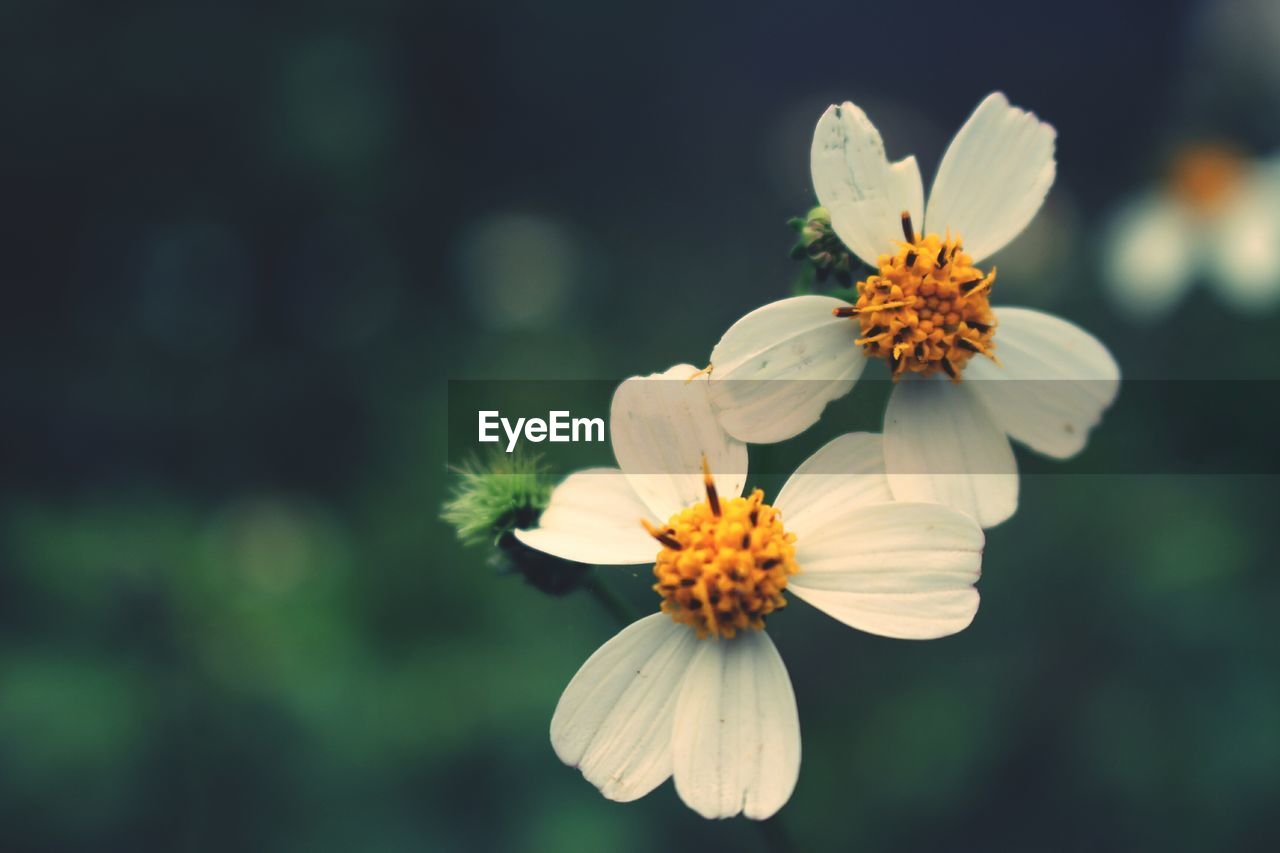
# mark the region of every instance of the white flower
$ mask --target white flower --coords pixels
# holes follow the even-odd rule
[[[711,356],[711,394],[726,430],[741,440],[762,444],[792,437],[816,422],[826,404],[850,391],[870,356],[884,358],[897,382],[886,413],[884,439],[889,483],[895,499],[943,502],[966,512],[987,528],[1010,517],[1017,507],[1018,477],[1009,437],[1056,458],[1076,455],[1118,390],[1119,368],[1102,343],[1061,318],[1025,308],[991,309],[988,299],[996,275],[974,266],[1012,240],[1036,214],[1055,176],[1054,129],[995,93],[984,99],[950,144],[936,175],[926,211],[919,170],[913,157],[889,163],[879,133],[860,109],[850,103],[829,107],[817,125],[810,159],[815,190],[841,240],[879,272],[858,283],[857,304],[826,296],[802,296],[771,303],[743,317],[724,334]]]
[[[663,610],[634,623],[602,646],[581,668],[563,693],[551,723],[551,740],[559,758],[580,770],[609,800],[634,801],[673,776],[680,798],[705,818],[768,818],[788,800],[799,775],[800,739],[797,709],[787,670],[764,628],[764,617],[784,606],[789,592],[850,626],[889,637],[924,639],[945,636],[967,627],[976,612],[983,533],[971,518],[941,505],[894,503],[885,477],[880,436],[850,433],[829,443],[799,467],[770,506],[759,490],[740,498],[747,466],[746,447],[720,429],[708,398],[707,380],[686,364],[659,375],[627,380],[616,391],[611,410],[611,438],[620,468],[583,471],[570,476],[556,489],[537,529],[516,532],[522,543],[567,559],[604,564],[653,563]]]
[[[1247,314],[1274,306],[1280,298],[1280,161],[1249,161],[1227,146],[1201,145],[1182,150],[1173,163],[1166,186],[1144,192],[1122,207],[1107,228],[1108,239],[1104,251],[1104,271],[1108,290],[1117,305],[1139,320],[1157,320],[1169,313],[1184,296],[1197,277],[1203,277],[1231,307]]]

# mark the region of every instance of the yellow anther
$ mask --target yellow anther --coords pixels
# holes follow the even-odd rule
[[[707,366],[690,375],[685,381],[686,384],[693,381],[699,377],[705,375],[709,375],[713,369],[713,364],[708,364]]]
[[[714,479],[711,473],[706,455],[703,453],[701,461],[704,479],[704,486],[707,498],[707,504],[714,515],[719,516],[721,512],[721,507]]]
[[[704,462],[704,475],[709,498],[673,515],[665,528],[642,519],[642,525],[662,545],[654,569],[656,581],[653,587],[663,598],[661,609],[678,622],[694,627],[699,637],[733,637],[738,631],[764,628],[765,616],[787,605],[783,593],[789,576],[798,571],[794,550],[795,535],[785,531],[778,512],[763,501],[763,492],[757,489],[748,496],[722,500],[716,497],[709,470]]]
[[[965,282],[961,283],[959,300],[963,301],[975,296],[985,294],[990,291],[994,284],[997,270],[994,266],[990,273],[981,279],[973,282]]]
[[[864,306],[860,305],[855,308],[855,313],[861,314],[907,307],[913,303],[906,301],[899,301],[895,302],[889,302],[876,304],[872,304]]]
[[[654,525],[646,519],[642,518],[640,522],[647,532],[666,547],[676,550],[680,550],[682,546],[672,535],[674,531],[669,528],[660,528]]]
[[[905,241],[896,241],[896,252],[880,256],[877,273],[857,283],[859,297],[854,306],[836,311],[837,316],[855,317],[863,333],[855,341],[868,355],[885,358],[895,379],[907,371],[924,375],[943,372],[957,382],[966,363],[975,353],[994,359],[996,320],[989,306],[989,294],[995,280],[995,268],[986,274],[972,265],[972,257],[964,251],[959,236],[915,235],[909,216],[903,215]]]

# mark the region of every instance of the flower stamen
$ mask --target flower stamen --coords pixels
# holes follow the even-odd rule
[[[868,355],[886,359],[893,379],[907,372],[927,375],[944,371],[953,381],[959,381],[964,366],[974,354],[994,359],[996,319],[989,306],[989,295],[997,275],[994,268],[988,273],[974,267],[958,236],[917,235],[908,211],[903,212],[901,217],[905,241],[898,242],[895,252],[879,257],[878,272],[857,283],[859,297],[854,305],[833,309],[834,317],[858,319],[862,333],[854,341]]]
[[[912,302],[902,301],[881,303],[855,308],[855,313],[867,313],[890,310],[910,306]]]
[[[666,547],[675,550],[681,550],[683,545],[671,535],[674,531],[669,528],[659,528],[652,525],[647,519],[641,518],[641,524],[650,535]]]
[[[685,385],[704,375],[710,375],[713,369],[713,364],[708,364],[708,365],[692,374],[685,380]]]
[[[707,499],[673,515],[666,527],[658,527],[644,519],[643,526],[663,547],[655,562],[655,591],[663,598],[661,609],[677,622],[691,626],[701,639],[709,636],[731,638],[739,631],[763,628],[766,616],[787,605],[783,593],[789,576],[798,570],[794,549],[795,535],[784,530],[778,510],[763,502],[763,491],[755,490],[747,497],[720,500],[704,457],[703,468]]]
[[[704,453],[702,457],[702,467],[704,479],[704,486],[707,498],[707,503],[714,515],[719,517],[721,513],[720,501],[717,492],[713,477],[709,468],[708,461]]]

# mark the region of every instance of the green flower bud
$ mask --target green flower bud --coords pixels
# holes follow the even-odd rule
[[[812,280],[821,283],[832,277],[842,285],[847,286],[853,281],[853,275],[859,264],[833,231],[829,212],[823,206],[816,206],[808,211],[805,216],[793,218],[787,222],[800,236],[790,253],[793,260],[806,261],[813,274],[804,276],[804,281]]]
[[[533,587],[552,595],[563,595],[580,585],[589,570],[588,566],[554,557],[527,547],[514,536],[513,530],[535,527],[542,512],[548,504],[554,483],[537,456],[494,452],[483,459],[468,460],[454,470],[458,479],[451,496],[442,507],[441,518],[455,529],[460,540],[469,545],[488,545],[494,549],[488,561],[497,571],[522,575]]]
[[[532,526],[548,503],[554,483],[542,467],[539,457],[494,452],[483,460],[473,459],[467,461],[454,470],[459,478],[451,497],[443,505],[441,518],[455,528],[460,539],[467,544],[496,543],[502,535],[518,527]]]

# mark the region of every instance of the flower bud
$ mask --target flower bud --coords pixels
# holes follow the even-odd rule
[[[830,215],[826,208],[818,206],[809,210],[805,216],[792,218],[788,223],[799,235],[799,239],[791,251],[791,258],[807,262],[812,265],[814,279],[818,282],[824,282],[832,276],[841,284],[847,286],[852,282],[852,274],[856,264],[851,254],[833,230]]]

